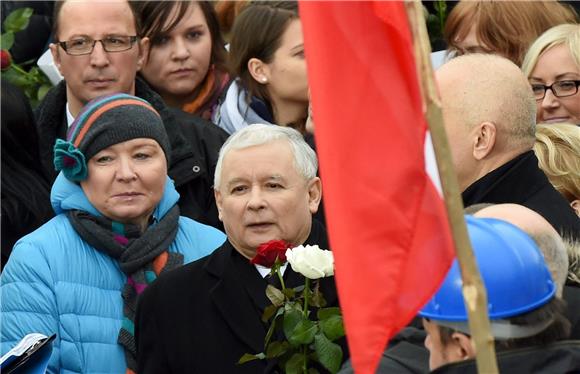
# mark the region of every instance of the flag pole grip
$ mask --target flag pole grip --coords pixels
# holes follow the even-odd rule
[[[407,13],[413,36],[413,42],[416,62],[426,118],[429,126],[449,222],[454,242],[463,283],[463,293],[466,309],[468,313],[469,327],[476,351],[476,361],[478,372],[488,374],[498,373],[494,342],[491,332],[487,306],[487,295],[472,250],[464,218],[463,205],[447,139],[444,127],[441,106],[434,80],[430,57],[431,50],[422,5],[418,0],[406,1]]]

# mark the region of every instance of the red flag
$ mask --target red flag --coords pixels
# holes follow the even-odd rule
[[[302,1],[300,5],[315,127],[330,242],[335,256],[336,278],[353,366],[357,373],[373,373],[388,340],[410,321],[438,287],[455,256],[443,201],[425,170],[425,139],[427,131],[413,55],[412,40],[403,2],[320,2]]]

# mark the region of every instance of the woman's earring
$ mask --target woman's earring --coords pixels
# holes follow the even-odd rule
[[[267,83],[267,78],[265,77],[264,76],[261,80],[262,83]]]

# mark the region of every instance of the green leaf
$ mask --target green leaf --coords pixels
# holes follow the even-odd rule
[[[11,32],[15,33],[22,30],[26,29],[28,26],[30,18],[33,13],[33,9],[28,7],[17,9],[10,13],[6,18],[3,25],[5,30]]]
[[[40,102],[45,96],[51,88],[51,86],[46,84],[44,84],[38,89],[37,98]]]
[[[242,364],[248,362],[259,359],[261,360],[266,358],[266,355],[263,353],[254,354],[250,354],[246,353],[239,359],[238,364]]]
[[[308,370],[308,374],[320,374],[320,372],[315,368],[309,368]]]
[[[319,320],[323,320],[327,319],[332,316],[338,315],[342,315],[339,307],[330,307],[328,308],[322,308],[317,311],[317,317]]]
[[[327,303],[319,289],[319,287],[316,287],[310,295],[309,302],[309,304],[315,307],[320,308],[325,307]]]
[[[317,354],[317,358],[320,363],[328,370],[333,374],[337,372],[340,368],[342,360],[343,353],[341,348],[339,345],[332,342],[323,334],[316,334],[314,341],[314,348]]]
[[[322,292],[320,290],[320,284],[319,280],[315,280],[314,283],[314,287],[312,291],[309,295],[310,295],[309,300],[309,305],[311,305],[318,308],[321,308],[326,306],[326,301],[323,296]]]
[[[295,298],[294,297],[296,292],[294,289],[290,288],[286,288],[282,290],[283,294],[289,299]]]
[[[11,67],[7,70],[2,72],[2,77],[7,80],[11,83],[17,86],[22,88],[26,86],[28,82],[25,76],[23,76],[17,72]]]
[[[283,319],[283,329],[285,336],[289,339],[298,324],[304,317],[301,311],[296,309],[290,308],[285,311]]]
[[[6,32],[0,36],[0,49],[8,50],[13,46],[14,40],[14,34],[11,32]]]
[[[268,285],[266,289],[266,295],[272,303],[273,305],[280,306],[284,303],[284,294],[280,290],[273,286],[269,284]]]
[[[311,344],[318,330],[318,326],[312,321],[306,318],[304,318],[297,324],[295,328],[289,336],[287,336],[289,343],[294,346]]]
[[[272,336],[275,330],[278,323],[277,322],[278,317],[284,313],[284,308],[279,308],[276,313],[270,325],[264,340],[264,346],[267,347]]]
[[[345,334],[343,323],[342,316],[338,315],[335,315],[320,321],[321,328],[325,335],[329,340],[333,341],[344,336]]]
[[[304,361],[306,358],[303,353],[296,353],[286,362],[285,369],[285,373],[288,374],[302,374],[302,369]]]
[[[303,285],[302,285],[295,287],[294,290],[296,293],[300,293],[304,290],[305,286]]]
[[[280,307],[279,307],[275,305],[270,305],[265,308],[261,318],[264,323],[268,322],[269,319],[277,312]]]
[[[270,344],[266,350],[266,358],[270,359],[278,357],[282,355],[287,351],[289,347],[289,343],[285,341],[281,342],[279,341],[275,341]]]

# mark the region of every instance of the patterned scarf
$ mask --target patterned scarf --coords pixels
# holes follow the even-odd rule
[[[216,69],[214,64],[210,68],[197,96],[192,102],[185,104],[182,108],[183,111],[197,115],[207,120],[211,120],[214,111],[217,106],[219,97],[229,81],[229,75]]]
[[[160,221],[151,226],[143,233],[138,225],[118,223],[104,217],[96,217],[79,210],[73,210],[69,212],[68,217],[73,227],[83,240],[101,252],[117,260],[121,269],[127,276],[127,281],[122,292],[124,317],[118,338],[118,343],[124,347],[127,366],[127,373],[134,373],[136,369],[136,347],[134,335],[134,320],[138,297],[150,283],[154,281],[160,273],[179,267],[183,264],[183,255],[167,251],[177,235],[179,215],[179,208],[176,204]]]

